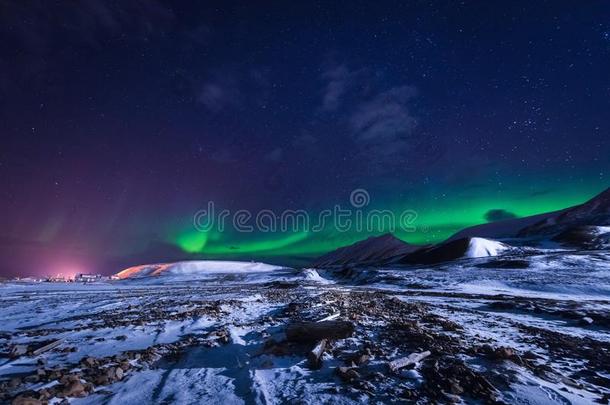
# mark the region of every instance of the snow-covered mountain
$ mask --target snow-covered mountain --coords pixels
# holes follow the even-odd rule
[[[603,192],[583,204],[567,209],[556,215],[546,218],[520,230],[517,235],[525,237],[530,236],[551,235],[555,235],[568,229],[579,226],[610,226],[610,187]]]
[[[519,218],[479,225],[467,228],[455,234],[444,242],[433,246],[419,247],[405,243],[390,234],[368,239],[333,251],[317,259],[312,265],[316,267],[326,267],[354,265],[381,265],[393,263],[416,264],[434,264],[458,259],[495,256],[518,249],[512,245],[525,249],[529,246],[535,246],[551,240],[566,246],[582,249],[602,249],[610,247],[610,188],[584,203],[570,208],[523,218]],[[510,239],[510,245],[496,240],[494,239]]]
[[[603,226],[610,225],[610,187],[604,191],[583,204],[556,211],[520,218],[511,219],[477,225],[463,229],[450,237],[448,241],[456,240],[466,237],[482,237],[496,239],[521,237],[526,238],[551,237],[576,226]]]
[[[371,237],[348,246],[343,247],[330,252],[316,259],[312,266],[315,267],[329,267],[334,266],[357,265],[388,263],[399,259],[405,255],[421,248],[422,247],[409,244],[397,238],[391,234],[385,234],[377,237]]]
[[[610,226],[590,226],[577,226],[571,227],[554,236],[552,240],[568,247],[577,247],[585,249],[602,249],[610,247]]]
[[[530,216],[503,220],[487,223],[477,225],[462,229],[447,239],[447,241],[455,240],[467,237],[481,237],[494,239],[503,238],[513,238],[524,228],[548,219],[553,218],[567,210],[567,209],[556,211]]]
[[[179,278],[186,277],[195,278],[212,274],[254,273],[255,272],[266,272],[283,269],[283,267],[271,265],[263,263],[253,262],[225,261],[199,260],[201,261],[186,261],[171,263],[167,263],[149,264],[136,266],[125,269],[115,275],[120,279],[128,279],[148,277],[175,277]]]
[[[332,251],[318,259],[312,266],[321,267],[382,265],[395,263],[410,264],[434,264],[458,259],[497,256],[513,248],[507,244],[493,240],[476,237],[459,239],[432,246],[419,246],[410,245],[390,235],[385,235],[375,238],[370,238],[352,245]]]
[[[471,238],[463,238],[447,242],[428,248],[421,249],[405,256],[399,262],[409,264],[433,264],[467,258],[474,258],[496,256],[500,255],[509,251],[513,248],[507,244],[493,240],[476,237]]]

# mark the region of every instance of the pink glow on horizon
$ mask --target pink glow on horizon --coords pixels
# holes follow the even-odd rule
[[[53,277],[57,277],[69,279],[74,279],[76,275],[81,273],[85,274],[90,272],[87,267],[80,263],[76,263],[71,261],[59,261],[48,266],[48,271],[45,275]]]

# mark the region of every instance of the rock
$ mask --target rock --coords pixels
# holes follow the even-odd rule
[[[341,378],[346,381],[350,381],[361,378],[360,377],[360,373],[357,372],[354,368],[348,367],[337,367],[336,371],[340,378]]]
[[[70,383],[75,381],[79,381],[79,376],[78,376],[74,374],[64,374],[59,380],[60,383],[64,385],[68,385]]]
[[[362,365],[367,363],[369,361],[370,357],[368,354],[362,354],[355,359],[355,363],[358,365]]]
[[[540,356],[539,356],[531,351],[525,351],[527,352],[523,353],[522,357],[529,360],[535,360],[540,359]]]
[[[88,367],[92,367],[96,365],[96,361],[95,358],[89,356],[82,360],[82,362],[83,364]]]
[[[386,376],[382,373],[378,371],[376,371],[371,374],[371,378],[376,381],[382,381],[386,379]]]
[[[297,342],[308,342],[315,343],[323,339],[328,339],[333,340],[340,339],[344,339],[352,335],[355,328],[353,323],[348,321],[324,321],[320,322],[301,322],[288,325],[285,332],[286,334],[287,340]]]
[[[217,341],[223,344],[228,344],[230,341],[230,336],[229,332],[225,329],[220,329],[210,333],[210,337],[213,338],[215,337]]]
[[[356,383],[358,388],[362,390],[367,392],[370,395],[372,395],[376,388],[371,382],[365,380],[361,380]]]
[[[75,380],[68,383],[61,392],[62,395],[66,397],[82,397],[86,396],[86,391],[85,387],[79,380]]]
[[[42,401],[39,400],[32,397],[24,396],[18,396],[12,401],[12,405],[43,405]]]
[[[574,388],[581,389],[583,388],[583,385],[577,381],[571,378],[564,376],[562,376],[561,379],[562,382],[566,385],[570,386]]]
[[[321,357],[326,349],[327,343],[327,339],[323,339],[317,343],[314,347],[308,354],[308,360],[310,368],[317,368],[321,366]]]
[[[28,352],[28,347],[29,346],[20,344],[18,345],[13,346],[9,354],[10,358],[15,358],[24,355]]]
[[[100,374],[95,377],[94,378],[93,380],[96,385],[107,385],[111,382],[106,374]]]
[[[40,381],[40,377],[37,375],[29,375],[25,377],[24,380],[27,383],[36,383]]]
[[[432,353],[429,351],[425,351],[420,353],[413,353],[406,357],[397,359],[393,361],[388,364],[391,371],[395,371],[405,367],[414,365],[418,363],[427,357]]]
[[[63,341],[63,339],[59,339],[52,341],[34,350],[33,350],[32,354],[36,356],[37,356],[45,352],[53,349],[60,345]]]
[[[405,370],[401,371],[400,376],[404,378],[416,380],[421,380],[422,378],[421,374],[416,370],[414,369],[408,369],[410,370]]]
[[[47,400],[52,397],[51,392],[47,389],[44,388],[39,391],[38,390],[39,398],[42,400]]]
[[[464,389],[460,386],[459,382],[453,379],[450,379],[449,382],[449,390],[451,394],[458,395],[462,394],[464,391]]]
[[[22,379],[18,377],[15,377],[11,378],[8,384],[8,385],[10,388],[14,388],[18,386],[22,383]]]
[[[106,369],[106,375],[108,379],[111,383],[113,381],[117,378],[116,375],[116,371],[114,367],[108,367],[110,368]]]
[[[416,390],[414,389],[406,388],[402,388],[399,393],[402,398],[409,400],[414,400],[418,398],[418,394]]]
[[[497,349],[496,348],[495,354],[497,359],[508,359],[512,358],[515,355],[514,350],[508,347],[501,347]]]
[[[462,394],[466,397],[478,400],[482,403],[496,403],[497,395],[497,391],[493,385],[481,374],[471,369],[461,360],[449,357],[443,357],[433,362],[428,362],[422,366],[421,372],[423,377],[422,385],[425,392],[436,402],[444,402],[458,400]]]
[[[479,348],[480,352],[484,354],[489,358],[496,361],[509,360],[519,364],[522,363],[521,359],[515,352],[513,348],[507,347],[500,347],[494,348],[486,344]]]
[[[124,372],[122,368],[118,367],[115,370],[115,375],[118,380],[121,380],[123,378],[124,374]]]
[[[48,375],[47,377],[48,381],[57,380],[61,378],[61,372],[57,370],[47,370]]]

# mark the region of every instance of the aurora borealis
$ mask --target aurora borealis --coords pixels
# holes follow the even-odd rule
[[[403,209],[413,209],[419,214],[415,222],[416,232],[405,232],[398,229],[394,232],[398,237],[410,243],[421,244],[440,242],[465,227],[487,222],[484,215],[494,208],[503,207],[517,217],[528,216],[560,209],[581,203],[595,195],[598,186],[593,184],[560,193],[525,193],[515,190],[509,198],[506,191],[493,196],[487,189],[477,196],[464,197],[459,191],[453,196],[440,199],[434,195],[425,200],[422,196],[415,197],[412,202],[402,206],[398,203],[385,202],[379,205],[394,212],[399,212]],[[301,255],[321,254],[330,250],[362,239],[370,235],[376,235],[390,231],[382,226],[376,227],[374,233],[360,232],[336,232],[330,224],[320,232],[300,232],[283,235],[276,233],[270,235],[262,234],[254,235],[228,231],[224,233],[213,232],[207,233],[195,231],[189,223],[183,232],[178,232],[166,241],[175,244],[188,253],[201,253],[226,257],[261,254],[268,256]],[[310,212],[314,221],[317,217],[317,212]]]
[[[582,203],[610,185],[610,3],[593,0],[585,6],[568,1],[458,2],[307,3],[195,2],[93,0],[76,4],[8,1],[0,3],[0,253],[6,260],[0,267],[0,275],[46,274],[77,269],[110,273],[142,261],[198,257],[287,260],[306,259],[386,230],[339,232],[330,226],[318,231],[272,232],[196,231],[192,216],[212,200],[219,209],[258,211],[302,210],[313,216],[336,205],[348,208],[351,190],[365,189],[371,201],[363,210],[416,211],[415,232],[395,232],[402,240],[419,244],[439,242],[460,229],[496,218],[532,215]]]

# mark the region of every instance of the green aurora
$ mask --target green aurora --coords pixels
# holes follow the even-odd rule
[[[471,196],[464,192],[420,197],[414,201],[389,203],[382,206],[372,204],[361,211],[364,218],[371,209],[386,209],[394,213],[397,217],[405,210],[417,211],[417,217],[413,223],[414,231],[395,229],[394,234],[404,241],[415,244],[425,244],[441,242],[463,228],[487,222],[484,214],[493,209],[503,209],[519,217],[528,216],[561,209],[582,203],[603,190],[607,186],[598,184],[581,184],[564,189],[555,189],[551,191],[533,192],[514,191],[510,193],[487,193],[481,190]],[[300,229],[296,232],[250,232],[240,233],[234,230],[199,232],[189,226],[174,234],[167,240],[187,253],[205,257],[221,257],[225,258],[299,256],[312,257],[355,242],[364,238],[381,234],[392,230],[384,223],[369,231],[336,231],[331,224],[318,231],[307,229]],[[319,212],[308,211],[313,224]]]

